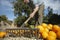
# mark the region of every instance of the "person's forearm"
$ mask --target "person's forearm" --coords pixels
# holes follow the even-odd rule
[[[38,10],[39,8],[37,5],[36,7],[33,12],[32,12],[30,16],[33,17]]]
[[[35,14],[38,10],[39,7],[36,7],[32,13]]]

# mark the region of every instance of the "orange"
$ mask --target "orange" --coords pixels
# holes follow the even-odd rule
[[[57,34],[57,38],[60,38],[60,31],[59,31],[55,34]]]
[[[47,28],[47,24],[45,23],[43,23],[41,24],[43,28]]]
[[[39,30],[40,33],[41,31],[41,34],[44,30],[45,29],[41,26],[38,26]]]
[[[0,32],[0,38],[4,38],[2,37],[6,36],[6,32]]]
[[[55,40],[57,39],[52,36],[48,36],[47,39],[48,40]]]
[[[59,30],[59,26],[58,25],[54,25],[52,30],[55,32],[58,32]]]
[[[47,38],[48,37],[48,33],[47,32],[43,32],[42,35],[43,38]]]
[[[50,30],[52,30],[53,25],[52,24],[48,24],[47,28]]]
[[[44,31],[48,33],[49,31],[49,29],[45,28]]]
[[[57,36],[55,32],[51,31],[47,34],[50,36],[52,36],[56,38]]]

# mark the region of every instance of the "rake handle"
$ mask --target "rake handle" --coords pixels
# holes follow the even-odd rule
[[[22,27],[32,18],[30,17],[20,26]]]
[[[38,10],[39,8],[37,5],[36,7],[32,13],[31,14],[29,18],[23,23],[21,27],[23,27],[32,17],[33,19],[33,17]]]

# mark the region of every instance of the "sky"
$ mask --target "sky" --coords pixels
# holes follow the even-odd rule
[[[13,5],[12,2],[11,4],[12,0],[0,0],[0,15],[6,15],[7,16],[9,20],[13,20],[15,18],[14,13]],[[45,14],[47,14],[47,7],[50,6],[53,10],[54,13],[58,13],[60,16],[60,0],[37,0],[41,3],[42,2],[44,2],[45,8],[45,12],[44,10]],[[38,1],[34,0],[34,4],[35,3]]]
[[[10,3],[12,1],[8,0],[0,0],[0,15],[6,15],[7,16],[9,20],[13,20],[15,18],[13,13],[14,13],[13,5]]]

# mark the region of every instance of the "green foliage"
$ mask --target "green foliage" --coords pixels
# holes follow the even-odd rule
[[[60,15],[54,14],[48,19],[49,23],[54,24],[60,24]]]
[[[43,23],[48,23],[48,19],[47,16],[44,16],[43,19]]]
[[[48,8],[48,15],[46,15],[50,18],[53,14],[53,9],[49,7]]]
[[[26,2],[25,4],[23,0],[16,0],[18,1],[14,3],[14,7],[15,11],[14,9],[15,15],[22,16],[22,15],[23,9],[25,13],[29,16],[29,15],[32,11],[32,9]],[[32,3],[31,4],[32,6]]]
[[[20,26],[21,26],[22,22],[23,24],[25,20],[29,17],[30,13],[32,13],[34,6],[33,2],[30,0],[30,3],[24,3],[24,0],[16,0],[16,2],[14,2],[14,15],[18,17],[15,19],[15,23]],[[22,12],[26,13],[24,14],[24,16]],[[34,24],[32,22],[29,24]],[[28,24],[30,22],[29,20]],[[34,20],[33,18],[32,20]]]
[[[24,16],[18,16],[15,20],[15,25],[16,23],[19,27],[20,26],[23,24],[21,23],[25,23],[24,22],[27,18]]]
[[[44,15],[44,21],[45,23],[54,24],[60,24],[60,15],[57,15],[57,13],[54,14],[53,11],[53,9],[49,7],[48,8],[48,13],[45,17]]]
[[[50,18],[53,14],[53,9],[49,7],[46,9],[48,10],[48,14],[45,16],[44,17],[43,22],[48,23],[49,23],[49,20]]]
[[[34,25],[30,25],[30,28],[34,29]]]
[[[0,21],[7,21],[8,18],[4,15],[1,15],[0,17]]]

